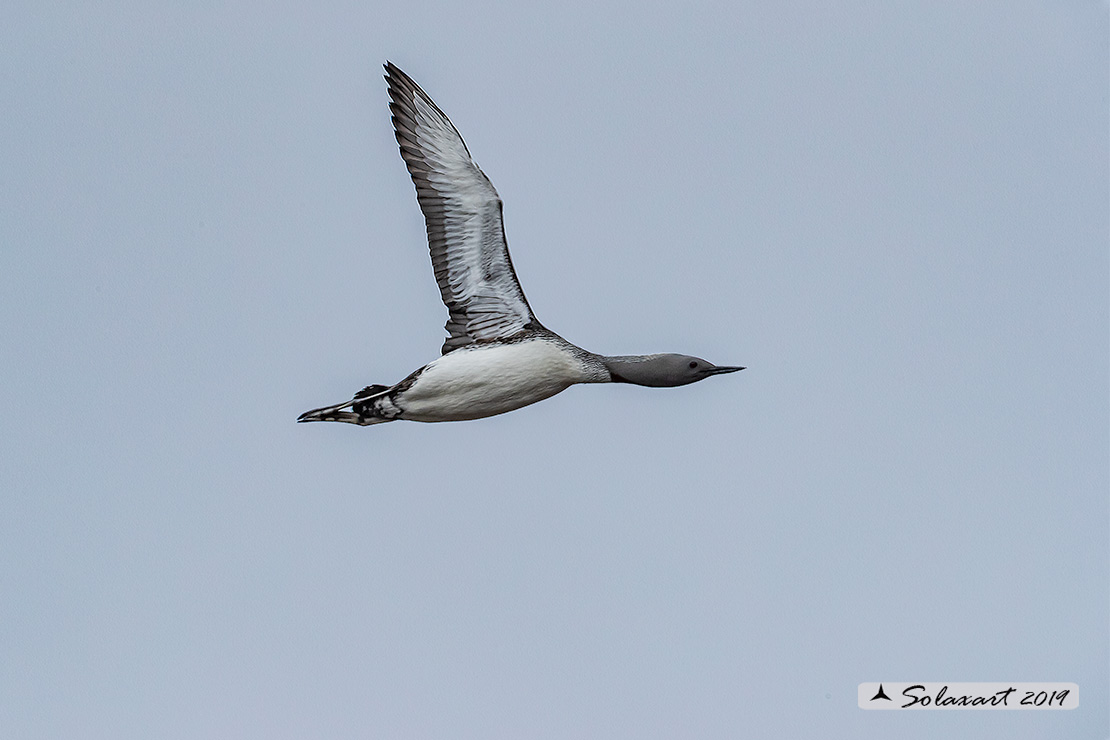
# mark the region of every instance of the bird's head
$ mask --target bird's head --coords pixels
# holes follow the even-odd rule
[[[602,358],[614,382],[623,382],[652,387],[669,387],[680,386],[696,382],[711,376],[739,371],[745,367],[729,366],[717,366],[701,358],[686,355],[666,353],[649,355],[608,357]]]

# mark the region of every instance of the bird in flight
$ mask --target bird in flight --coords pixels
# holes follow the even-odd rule
[[[617,382],[653,387],[673,387],[744,369],[736,366],[718,366],[697,357],[678,354],[602,356],[580,348],[541,325],[528,304],[512,265],[503,228],[501,199],[488,178],[474,162],[459,132],[431,98],[404,72],[388,61],[385,66],[393,123],[401,154],[411,175],[425,220],[432,263],[441,295],[449,313],[442,355],[394,385],[369,385],[346,402],[305,412],[297,422],[332,421],[368,425],[400,420],[427,422],[471,420],[508,412],[551,397],[574,384]]]

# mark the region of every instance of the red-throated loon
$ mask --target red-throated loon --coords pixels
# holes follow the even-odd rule
[[[511,411],[552,396],[577,383],[623,382],[653,387],[682,386],[715,375],[739,371],[742,367],[716,366],[700,358],[676,354],[608,357],[591,353],[570,343],[539,324],[526,300],[511,263],[502,222],[502,202],[490,181],[472,160],[464,141],[448,118],[412,79],[390,62],[385,64],[393,123],[402,156],[413,179],[426,224],[434,272],[449,315],[442,355],[393,386],[371,385],[358,392],[351,401],[306,412],[297,421],[335,421],[366,425],[398,420],[432,422],[476,419]]]

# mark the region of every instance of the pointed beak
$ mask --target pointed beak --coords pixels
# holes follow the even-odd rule
[[[729,366],[715,366],[707,371],[707,375],[713,375],[730,373],[739,371],[745,369],[745,367]]]

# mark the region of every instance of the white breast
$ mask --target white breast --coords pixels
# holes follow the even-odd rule
[[[552,341],[535,340],[501,345],[485,345],[457,350],[441,357],[427,365],[411,387],[396,396],[395,400],[407,420],[430,422],[475,419],[507,412],[553,396],[575,383],[590,381],[591,377],[579,359]]]

